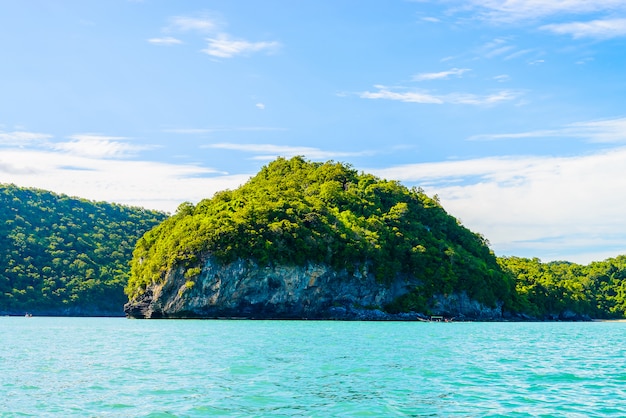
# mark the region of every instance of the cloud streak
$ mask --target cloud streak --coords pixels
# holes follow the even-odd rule
[[[468,5],[475,10],[477,10],[482,18],[503,23],[524,20],[533,20],[545,18],[557,15],[569,15],[593,13],[606,13],[607,11],[626,10],[626,4],[621,0],[598,0],[594,1],[582,0],[565,0],[555,1],[533,0],[471,0]],[[462,3],[467,6],[466,2]]]
[[[126,142],[130,138],[122,137],[107,136],[96,134],[80,134],[69,137],[70,141],[54,143],[50,145],[53,150],[79,156],[95,158],[126,158],[131,156],[142,150],[149,149],[153,147],[133,145]]]
[[[174,45],[182,44],[184,42],[179,39],[172,37],[167,36],[169,37],[153,38],[148,39],[148,42],[157,45],[169,46]]]
[[[32,143],[45,141],[53,137],[47,134],[32,132],[22,131],[4,132],[0,131],[0,145],[11,146],[20,146],[27,145]]]
[[[465,73],[472,70],[465,68],[460,69],[458,68],[453,68],[446,71],[430,73],[421,73],[413,76],[413,81],[426,81],[443,79],[447,79],[452,76],[461,77]]]
[[[540,28],[560,35],[571,35],[574,39],[585,38],[605,39],[626,36],[626,18],[613,19],[596,20],[585,22],[576,22],[553,24],[544,25]]]
[[[193,31],[203,33],[209,33],[218,31],[222,25],[218,18],[203,15],[198,17],[190,16],[176,16],[171,18],[169,27],[165,30],[172,31],[180,31],[184,32],[189,31]]]
[[[197,35],[204,35],[207,46],[200,52],[216,58],[232,58],[236,56],[246,56],[260,52],[273,53],[280,49],[281,45],[279,41],[260,41],[254,42],[243,39],[238,39],[223,30],[225,24],[217,17],[206,14],[196,16],[177,16],[170,18],[170,24],[161,30],[166,34],[175,33],[181,34],[186,33],[191,33]],[[169,35],[167,36],[150,38],[146,41],[154,45],[169,46],[178,45],[184,43],[181,39]]]
[[[467,93],[451,93],[443,95],[435,95],[422,91],[410,91],[406,90],[402,91],[393,91],[386,86],[374,86],[379,90],[373,92],[367,91],[359,93],[359,97],[366,99],[379,99],[397,101],[409,103],[432,104],[446,104],[469,105],[493,105],[502,102],[512,101],[519,97],[521,93],[511,90],[501,90],[489,95],[478,95]]]
[[[626,143],[626,118],[616,118],[612,119],[600,120],[594,121],[578,122],[567,125],[559,129],[500,134],[478,135],[467,138],[471,140],[487,141],[532,138],[580,138],[592,143]]]
[[[243,40],[232,39],[229,34],[221,33],[214,38],[207,38],[208,46],[201,51],[208,55],[219,58],[231,58],[240,55],[248,55],[257,52],[263,52],[271,53],[276,51],[280,48],[280,43],[275,41],[251,42]]]
[[[221,149],[256,154],[252,159],[259,160],[270,160],[279,157],[291,157],[301,155],[313,159],[325,159],[341,157],[351,157],[369,155],[374,154],[368,151],[354,152],[347,152],[327,151],[312,147],[296,146],[289,146],[269,144],[251,144],[229,143],[215,143],[202,146],[206,148]]]

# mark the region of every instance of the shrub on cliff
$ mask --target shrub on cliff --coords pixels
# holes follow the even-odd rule
[[[394,181],[383,180],[369,174],[359,173],[347,165],[335,162],[317,163],[297,157],[290,159],[279,158],[265,167],[244,185],[235,190],[222,192],[195,205],[187,203],[181,205],[176,214],[143,236],[137,243],[131,265],[131,275],[126,291],[131,299],[139,295],[151,284],[162,282],[168,270],[179,266],[196,271],[204,255],[210,254],[225,263],[239,259],[250,259],[262,265],[321,263],[349,271],[367,266],[380,282],[389,282],[402,275],[417,277],[423,284],[413,292],[422,295],[406,300],[422,300],[432,294],[465,291],[476,300],[491,305],[498,300],[507,302],[512,291],[512,283],[503,273],[483,238],[465,228],[454,218],[446,213],[437,200],[427,196],[419,189],[409,189]],[[411,303],[406,304],[395,309],[411,309]]]

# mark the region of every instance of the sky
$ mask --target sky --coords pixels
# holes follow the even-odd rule
[[[185,0],[0,0],[0,182],[87,198],[174,212],[180,203],[211,197],[216,191],[237,188],[275,158],[302,155],[313,161],[337,160],[362,171],[437,195],[444,209],[470,229],[485,236],[497,256],[539,257],[542,261],[565,260],[585,264],[626,253],[626,0]]]

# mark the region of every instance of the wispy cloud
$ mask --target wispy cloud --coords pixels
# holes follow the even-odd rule
[[[201,52],[216,58],[231,58],[242,55],[249,55],[253,53],[260,52],[272,53],[277,51],[281,46],[280,42],[276,41],[251,41],[244,39],[234,37],[223,30],[226,25],[218,14],[205,13],[189,16],[177,16],[170,18],[169,23],[166,27],[162,28],[163,33],[168,34],[167,36],[150,38],[146,41],[155,45],[159,45],[170,46],[185,43],[178,37],[168,35],[172,33],[182,35],[188,33],[195,35],[202,35],[207,43],[207,47],[201,50]]]
[[[533,20],[540,19],[557,15],[570,15],[592,13],[605,13],[609,11],[626,10],[626,5],[623,0],[597,0],[593,1],[585,0],[564,0],[556,1],[534,0],[472,0],[469,2],[462,2],[463,5],[477,11],[482,18],[498,22],[513,22],[523,20]]]
[[[511,90],[500,90],[495,93],[486,95],[479,95],[463,93],[454,93],[444,96],[446,103],[473,105],[493,105],[502,102],[506,102],[514,100],[520,97],[522,93]]]
[[[63,142],[59,142],[49,145],[53,150],[59,151],[73,155],[94,158],[126,158],[142,150],[148,149],[151,147],[134,145],[127,142],[130,138],[122,137],[107,136],[96,134],[79,134],[69,137],[70,141]]]
[[[423,81],[445,79],[449,78],[452,76],[461,77],[465,73],[472,70],[465,68],[460,69],[458,68],[453,68],[447,71],[428,73],[421,73],[416,75],[411,78],[415,81]]]
[[[32,132],[22,131],[4,132],[0,131],[0,145],[11,146],[21,146],[31,144],[31,143],[45,141],[51,138],[52,136],[47,134]]]
[[[327,151],[312,147],[296,146],[289,146],[269,144],[251,144],[229,143],[216,143],[204,145],[204,148],[209,148],[230,150],[248,153],[257,154],[253,159],[260,160],[270,160],[279,157],[290,157],[302,155],[312,159],[324,159],[342,157],[349,157],[371,155],[374,153],[369,151],[353,152],[347,152]]]
[[[229,34],[221,33],[214,38],[207,38],[208,46],[201,51],[214,57],[223,58],[231,58],[238,55],[247,55],[251,53],[264,51],[269,53],[274,52],[280,47],[280,43],[275,41],[250,42],[245,40],[232,39]]]
[[[181,44],[184,42],[179,39],[172,37],[168,36],[166,37],[156,38],[152,38],[148,39],[148,42],[157,45],[161,45],[168,46]]]
[[[614,118],[614,119],[580,122],[570,124],[558,129],[530,131],[526,132],[495,134],[478,135],[470,137],[469,140],[480,140],[485,141],[514,139],[535,138],[580,138],[593,143],[626,143],[626,118]]]
[[[218,31],[223,25],[220,19],[214,16],[210,16],[205,13],[199,16],[178,16],[170,18],[170,24],[166,30],[175,31],[194,31],[202,33],[210,33]]]
[[[279,127],[261,126],[248,126],[230,127],[227,126],[223,127],[197,128],[174,128],[166,129],[162,132],[170,133],[183,134],[205,134],[217,132],[229,132],[233,131],[242,132],[253,132],[276,131],[285,131],[288,129]]]
[[[550,24],[542,26],[541,29],[546,30],[561,35],[571,35],[574,39],[583,38],[588,38],[605,39],[626,36],[626,18],[595,20],[584,22],[577,22]]]
[[[374,92],[366,91],[359,94],[360,98],[373,99],[381,99],[398,101],[412,103],[435,104],[444,104],[443,100],[430,94],[416,91],[406,91],[400,92],[392,91],[384,86],[377,85],[375,87],[379,90]]]
[[[379,90],[374,92],[367,91],[359,93],[359,97],[367,99],[380,99],[398,101],[410,103],[433,104],[453,104],[476,105],[490,105],[513,100],[519,97],[522,93],[510,90],[501,90],[492,94],[484,95],[478,95],[467,93],[452,93],[441,95],[435,95],[421,91],[394,91],[384,86],[375,86]]]

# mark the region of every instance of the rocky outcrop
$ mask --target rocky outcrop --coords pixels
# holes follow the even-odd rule
[[[229,264],[222,264],[209,257],[204,263],[200,274],[193,278],[186,278],[184,269],[180,268],[169,271],[163,283],[151,286],[143,295],[125,305],[125,311],[129,317],[143,318],[243,317],[252,318],[318,318],[351,317],[354,309],[383,306],[398,296],[407,292],[411,282],[400,280],[390,286],[380,285],[366,269],[355,273],[339,272],[322,265],[261,267],[250,261],[239,260]]]
[[[168,272],[163,283],[151,286],[142,294],[125,305],[125,314],[132,318],[216,318],[225,317],[238,318],[380,320],[416,320],[424,317],[416,314],[388,314],[381,308],[418,285],[415,280],[407,277],[399,278],[389,285],[378,283],[373,276],[365,267],[355,272],[337,271],[323,265],[260,267],[252,261],[239,260],[229,264],[222,264],[210,257],[204,261],[200,274],[192,278],[186,277],[186,270],[181,267]],[[490,311],[465,296],[456,305],[444,298],[437,302],[443,308],[432,312],[447,312],[462,313],[467,318],[494,318],[496,311]]]
[[[432,298],[431,305],[432,303],[431,312],[435,315],[439,315],[448,318],[452,318],[460,320],[468,319],[477,320],[500,320],[503,316],[502,303],[500,302],[493,307],[489,307],[469,298],[466,293],[462,292],[450,295],[437,295]]]

